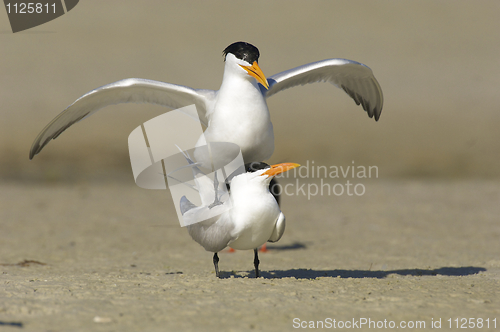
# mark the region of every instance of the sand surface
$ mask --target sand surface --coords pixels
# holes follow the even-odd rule
[[[1,49],[0,114],[0,177],[21,180],[58,180],[86,176],[93,172],[130,172],[127,138],[131,131],[144,122],[169,110],[159,106],[140,104],[110,106],[66,131],[30,163],[27,158],[29,149],[38,132],[77,98],[97,87],[129,77],[145,78],[205,89],[219,89],[224,65],[221,51],[232,42],[243,40],[255,44],[261,52],[259,64],[267,76],[304,64],[329,58],[346,58],[366,64],[372,69],[384,92],[384,107],[380,120],[375,122],[341,90],[329,84],[315,84],[283,91],[268,100],[276,138],[276,150],[270,162],[293,161],[304,165],[307,160],[326,165],[377,165],[385,177],[432,176],[452,178],[500,176],[499,113],[500,59],[500,8],[497,0],[476,2],[464,0],[432,1],[314,1],[306,4],[302,1],[257,1],[252,9],[255,15],[244,15],[240,3],[224,1],[173,3],[162,1],[148,1],[148,5],[139,5],[135,1],[108,0],[98,2],[82,1],[68,14],[34,29],[12,35],[7,19],[0,14]]]
[[[195,243],[178,223],[169,197],[162,191],[147,191],[131,185],[93,184],[34,186],[3,184],[0,188],[0,251],[2,255],[0,281],[0,321],[4,324],[17,324],[27,331],[66,331],[70,330],[117,331],[177,331],[181,330],[234,331],[255,330],[278,331],[293,330],[295,317],[305,322],[332,319],[344,321],[361,320],[407,322],[423,321],[429,330],[431,322],[441,319],[444,329],[449,318],[500,318],[500,273],[499,182],[466,181],[450,182],[367,182],[365,196],[316,197],[286,196],[283,200],[283,211],[288,215],[285,235],[278,243],[270,245],[268,252],[260,254],[262,278],[253,278],[253,255],[252,251],[221,252],[222,279],[215,278],[211,254]],[[40,263],[16,264],[26,260]]]

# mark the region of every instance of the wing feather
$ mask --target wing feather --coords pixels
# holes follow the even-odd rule
[[[136,78],[131,78],[118,81],[101,87],[91,91],[79,98],[49,123],[37,136],[32,145],[29,156],[31,159],[43,149],[51,140],[56,138],[65,130],[75,123],[95,113],[99,110],[110,105],[124,103],[150,103],[168,107],[174,109],[195,104],[201,120],[206,125],[209,116],[208,111],[212,109],[212,103],[215,98],[216,92],[212,90],[200,90],[178,85],[151,80]]]
[[[337,87],[342,89],[355,101],[357,105],[361,105],[371,119],[373,116],[378,122],[383,106],[383,96],[381,88],[371,69],[365,65],[354,61],[343,59],[328,59],[297,67],[277,74],[268,78],[269,87],[268,91],[262,88],[263,93],[267,98],[283,90],[296,86],[319,82],[329,82]]]

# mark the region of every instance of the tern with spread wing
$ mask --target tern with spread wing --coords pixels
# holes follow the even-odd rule
[[[192,167],[196,186],[201,198],[201,205],[197,206],[192,203],[184,196],[180,200],[180,207],[183,218],[190,219],[203,220],[186,226],[191,237],[208,251],[214,252],[213,260],[216,276],[220,277],[218,265],[219,260],[218,253],[228,246],[235,249],[244,250],[254,250],[254,258],[255,276],[260,277],[259,270],[258,248],[267,242],[277,242],[283,235],[285,228],[285,216],[281,211],[277,201],[269,190],[271,182],[276,175],[297,167],[301,165],[290,163],[277,164],[256,170],[255,166],[246,167],[245,171],[230,178],[230,188],[229,197],[222,199],[220,205],[210,208],[216,194],[213,181],[199,170],[195,163],[185,154],[186,159]],[[223,213],[210,217],[208,212],[213,209],[218,209]]]
[[[123,103],[151,103],[173,108],[178,108],[195,104],[201,120],[206,127],[204,138],[208,142],[229,142],[237,144],[241,149],[245,162],[264,161],[270,158],[274,150],[274,134],[266,99],[280,91],[292,87],[317,82],[329,82],[345,91],[357,104],[361,104],[369,117],[378,120],[382,111],[383,99],[382,91],[370,68],[358,62],[342,59],[330,59],[316,62],[297,67],[266,78],[258,64],[259,50],[254,46],[245,42],[237,42],[230,45],[223,51],[225,65],[222,83],[218,91],[199,89],[151,80],[136,78],[124,79],[101,87],[89,92],[78,99],[55,118],[39,133],[32,145],[29,156],[30,160],[43,149],[51,140],[56,138],[70,126],[109,105]]]

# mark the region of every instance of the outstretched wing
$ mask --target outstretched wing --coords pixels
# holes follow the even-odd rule
[[[205,124],[207,123],[207,110],[211,109],[211,104],[215,98],[216,92],[212,90],[200,90],[178,85],[151,80],[136,78],[131,78],[118,81],[98,88],[89,92],[78,99],[55,118],[39,133],[32,145],[29,156],[31,160],[37,154],[53,139],[57,138],[62,132],[75,123],[93,114],[104,107],[115,104],[124,103],[150,103],[173,108],[173,109],[195,104],[201,121]]]
[[[361,105],[371,119],[373,116],[378,122],[383,106],[383,94],[380,86],[373,74],[372,70],[365,65],[354,61],[343,59],[328,59],[297,67],[277,74],[268,78],[269,88],[266,92],[265,88],[261,88],[264,96],[269,97],[281,91],[295,86],[318,82],[329,82],[337,87],[342,89],[355,101],[357,105]]]

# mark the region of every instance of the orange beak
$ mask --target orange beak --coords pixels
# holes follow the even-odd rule
[[[268,177],[273,176],[275,176],[279,174],[300,166],[299,164],[293,163],[280,163],[282,164],[277,164],[270,166],[272,167],[262,174],[263,175],[267,175]]]
[[[247,71],[249,75],[253,77],[267,89],[269,89],[269,85],[265,76],[259,66],[256,60],[251,66],[246,66],[240,65],[241,67]]]

